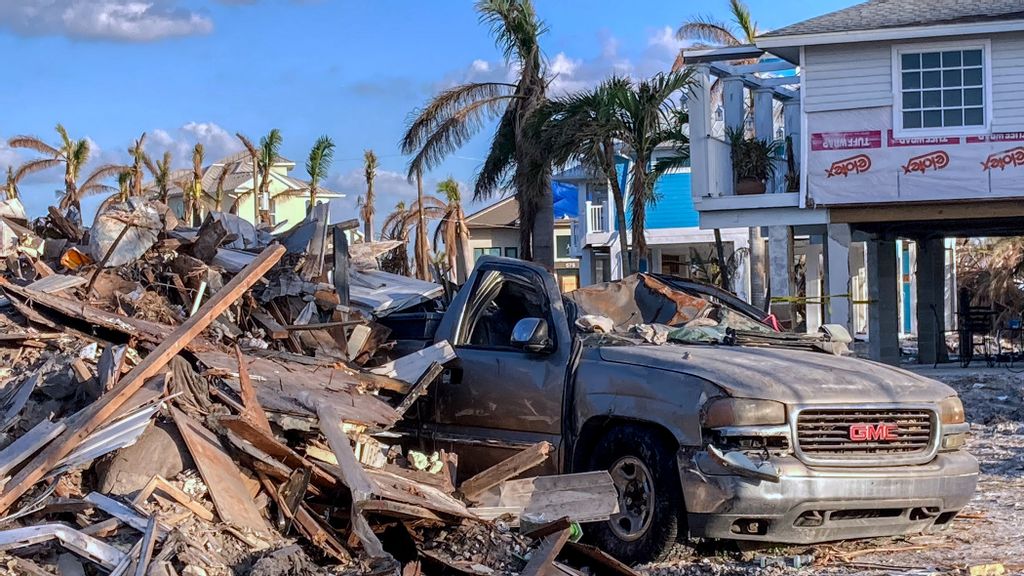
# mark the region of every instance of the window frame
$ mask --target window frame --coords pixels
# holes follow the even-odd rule
[[[896,138],[907,138],[937,136],[958,136],[988,134],[992,123],[992,88],[991,41],[987,39],[942,42],[894,44],[892,48],[891,65],[893,92],[892,117],[893,133]],[[940,52],[954,50],[971,50],[979,48],[982,52],[982,88],[984,121],[982,125],[953,127],[937,127],[903,128],[903,115],[902,54],[909,53]]]

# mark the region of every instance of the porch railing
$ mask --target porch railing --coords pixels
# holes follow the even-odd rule
[[[586,233],[607,232],[607,219],[605,213],[605,204],[594,204],[588,201],[586,204],[587,228]]]

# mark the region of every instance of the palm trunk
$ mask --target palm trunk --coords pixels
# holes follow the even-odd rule
[[[430,280],[430,274],[428,256],[426,223],[424,214],[422,173],[417,170],[417,226],[415,244],[415,252],[416,274],[417,278],[424,280]]]
[[[642,271],[641,260],[645,260],[647,247],[645,235],[645,192],[647,184],[646,159],[637,158],[634,167],[634,176],[630,187],[632,212],[631,219],[632,251],[630,259],[631,269],[636,272]]]
[[[253,223],[254,227],[259,225],[260,221],[260,211],[259,207],[260,201],[260,195],[261,191],[259,185],[260,176],[259,172],[258,163],[255,155],[252,156],[253,176],[253,191],[254,213],[254,218]]]
[[[374,193],[373,188],[373,180],[371,179],[367,181],[367,189],[364,224],[364,238],[366,242],[374,242],[373,231],[373,218],[372,214],[373,210]]]
[[[722,239],[720,228],[714,228],[714,236],[715,246],[718,262],[720,287],[724,290],[728,291],[732,291],[730,273],[725,259],[724,246]]]
[[[602,146],[604,158],[604,170],[609,183],[613,199],[615,203],[615,215],[618,231],[618,239],[620,247],[620,259],[623,277],[632,274],[632,267],[628,257],[628,246],[625,201],[615,166],[614,145],[609,138]]]

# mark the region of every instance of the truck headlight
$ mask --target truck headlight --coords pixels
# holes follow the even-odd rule
[[[705,409],[703,417],[703,426],[707,428],[717,428],[729,426],[744,426],[777,425],[786,423],[786,409],[784,404],[775,401],[740,398],[720,398],[710,402]]]
[[[939,403],[939,413],[941,424],[960,424],[965,422],[965,416],[963,406],[961,400],[956,396],[951,396],[946,398]]]

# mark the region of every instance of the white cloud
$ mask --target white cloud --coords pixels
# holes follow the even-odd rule
[[[479,59],[475,59],[471,65],[471,69],[476,72],[489,72],[491,67],[490,63],[485,60]]]
[[[205,163],[209,164],[242,149],[242,145],[237,138],[215,123],[209,122],[197,122],[191,121],[174,130],[154,129],[148,133],[146,145],[147,153],[154,157],[160,156],[166,151],[171,151],[174,167],[190,166],[192,151],[196,143],[202,143],[204,147]]]
[[[49,35],[62,35],[79,39],[97,39],[137,42],[147,42],[173,37],[207,34],[213,30],[213,21],[205,15],[177,6],[174,0],[1,0],[0,5],[0,26],[19,34],[28,36]]]
[[[676,36],[675,32],[671,26],[665,26],[654,31],[648,38],[648,46],[650,46],[674,55],[687,44],[686,42],[679,40]]]
[[[408,181],[405,174],[390,170],[378,169],[374,183],[376,216],[375,225],[379,229],[382,222],[393,211],[399,202],[404,202],[407,207],[417,200],[416,184]],[[345,199],[332,201],[332,219],[338,221],[359,217],[357,204],[360,196],[365,195],[366,187],[362,166],[334,175],[328,179],[326,186],[332,191],[345,194]],[[424,195],[435,195],[438,178],[424,177]],[[471,195],[470,188],[463,182],[461,186],[466,197]]]

